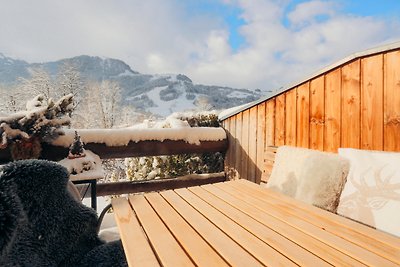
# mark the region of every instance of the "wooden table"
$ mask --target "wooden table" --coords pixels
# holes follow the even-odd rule
[[[115,214],[126,256],[130,266],[271,266],[387,266],[400,266],[400,239],[312,206],[300,202],[244,180],[227,182],[139,195],[131,195],[127,198],[120,198],[112,201]]]

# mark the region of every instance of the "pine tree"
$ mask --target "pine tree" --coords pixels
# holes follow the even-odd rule
[[[69,149],[69,153],[68,158],[73,158],[84,157],[85,155],[83,144],[77,131],[75,131],[75,136],[73,141]]]

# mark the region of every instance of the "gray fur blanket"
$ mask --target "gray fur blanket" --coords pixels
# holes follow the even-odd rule
[[[97,216],[95,211],[75,201],[67,191],[68,171],[60,165],[52,162],[40,160],[23,160],[4,165],[0,172],[0,266],[127,266],[121,242],[105,243],[99,239],[96,231],[97,223]]]

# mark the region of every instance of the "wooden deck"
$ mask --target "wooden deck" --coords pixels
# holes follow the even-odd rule
[[[244,180],[233,181],[132,196],[116,199],[112,202],[124,249],[130,266],[283,266],[400,266],[400,239],[336,215],[292,199]]]

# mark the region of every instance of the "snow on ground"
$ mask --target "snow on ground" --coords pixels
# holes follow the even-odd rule
[[[122,73],[118,74],[118,76],[135,76],[135,74],[128,70],[126,70]]]
[[[234,91],[230,93],[229,92],[228,97],[235,98],[244,98],[250,95],[249,93],[238,91]]]
[[[155,114],[165,117],[174,112],[180,111],[191,110],[195,109],[197,107],[193,104],[194,100],[189,102],[186,98],[186,93],[183,87],[177,89],[182,93],[178,98],[169,101],[165,101],[160,98],[160,91],[161,91],[167,88],[167,86],[163,86],[161,87],[157,87],[146,93],[149,98],[153,101],[156,106],[147,108],[148,111]]]

